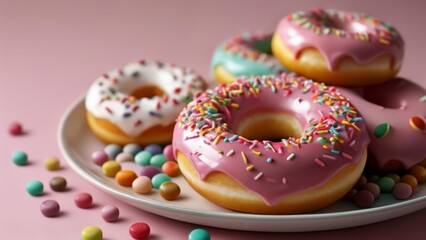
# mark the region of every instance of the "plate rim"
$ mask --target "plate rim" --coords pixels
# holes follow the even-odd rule
[[[364,209],[325,213],[309,213],[282,215],[275,215],[255,214],[235,212],[214,212],[205,210],[193,209],[148,199],[143,197],[137,198],[120,191],[107,186],[99,179],[90,174],[81,166],[72,159],[72,153],[69,148],[65,143],[66,141],[64,131],[69,119],[73,112],[77,111],[79,106],[84,104],[85,94],[72,103],[63,114],[60,119],[59,125],[57,129],[57,142],[61,152],[67,163],[76,173],[92,184],[122,201],[129,203],[129,201],[136,202],[145,206],[157,209],[163,211],[165,210],[181,214],[188,214],[203,217],[211,217],[235,220],[252,220],[276,222],[282,222],[296,220],[296,221],[305,220],[318,220],[344,218],[363,215],[367,215],[404,208],[415,204],[419,205],[423,201],[425,202],[424,206],[420,206],[414,210],[388,218],[363,224],[364,223],[355,224],[339,228],[353,227],[378,222],[408,214],[421,209],[426,208],[426,195],[421,196],[416,198],[402,201],[393,204]],[[142,209],[154,214],[186,222],[191,222],[156,213],[148,209]],[[320,228],[324,230],[340,229],[331,227],[329,228]],[[282,232],[291,232],[289,231],[279,231]],[[315,228],[313,231],[319,230]],[[271,232],[278,232],[276,231],[268,231]],[[140,207],[134,206],[140,209]],[[214,227],[214,225],[209,225]]]

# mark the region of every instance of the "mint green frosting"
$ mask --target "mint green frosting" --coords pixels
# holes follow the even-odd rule
[[[214,69],[218,66],[222,66],[231,74],[236,77],[243,76],[254,76],[269,75],[284,72],[288,72],[288,69],[282,66],[272,55],[271,44],[272,36],[269,35],[265,38],[254,41],[247,46],[243,46],[251,51],[257,52],[268,56],[261,56],[257,59],[253,59],[246,57],[240,52],[231,52],[226,49],[227,42],[223,43],[217,47],[214,53],[211,66],[212,75],[214,73]],[[250,35],[242,35],[242,37],[248,41],[250,41]]]

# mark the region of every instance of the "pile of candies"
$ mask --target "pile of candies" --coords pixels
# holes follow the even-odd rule
[[[108,177],[115,178],[116,184],[126,187],[131,187],[136,193],[143,194],[149,194],[153,188],[158,190],[161,196],[166,200],[173,200],[179,197],[181,191],[179,186],[171,180],[172,178],[180,175],[179,167],[173,156],[172,146],[168,144],[165,148],[156,144],[148,145],[143,148],[137,144],[128,144],[123,147],[115,144],[109,144],[102,150],[98,150],[92,153],[92,161],[96,164],[102,167],[103,174]],[[132,170],[128,169],[122,169],[121,162],[132,162],[143,167],[139,174]]]

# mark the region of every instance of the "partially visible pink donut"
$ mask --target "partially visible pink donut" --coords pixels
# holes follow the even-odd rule
[[[426,159],[426,90],[412,82],[408,80],[400,78],[396,78],[388,82],[378,85],[353,89],[341,89],[342,94],[344,94],[360,112],[365,120],[372,140],[369,146],[369,157],[368,164],[374,168],[383,171],[395,171],[407,169],[412,167]]]

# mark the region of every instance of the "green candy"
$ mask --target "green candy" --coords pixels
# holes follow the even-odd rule
[[[379,138],[383,138],[384,137],[389,133],[391,125],[387,123],[383,123],[381,124],[380,124],[376,127],[374,131],[374,135]]]
[[[203,229],[199,228],[193,230],[189,233],[188,240],[210,240],[210,236],[209,232]]]
[[[150,160],[150,164],[151,166],[155,166],[161,169],[162,165],[166,162],[168,161],[166,157],[162,154],[158,154],[153,156],[152,157]]]
[[[139,154],[138,152],[134,158],[134,160],[138,165],[142,166],[146,166],[150,165],[151,157],[152,159],[152,154],[150,152],[146,151],[140,151]]]
[[[151,181],[152,182],[152,186],[156,189],[160,189],[158,188],[160,187],[162,183],[169,181],[171,181],[171,178],[167,175],[163,173],[159,173],[159,174],[154,175]]]
[[[39,196],[43,194],[43,183],[41,181],[37,180],[33,180],[33,181],[28,182],[26,186],[26,189],[29,194],[33,196]]]
[[[377,183],[379,186],[381,192],[386,193],[391,193],[395,184],[395,182],[392,178],[388,177],[381,177],[378,181]]]
[[[21,166],[28,164],[28,157],[26,153],[22,151],[15,151],[12,156],[12,160],[16,165]]]

